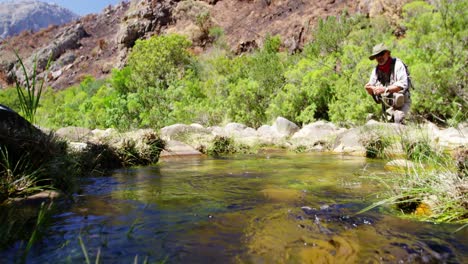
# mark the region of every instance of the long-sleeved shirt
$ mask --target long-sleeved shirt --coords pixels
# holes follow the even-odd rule
[[[402,61],[400,59],[396,58],[394,69],[394,72],[391,73],[390,78],[390,82],[387,86],[395,85],[401,88],[401,93],[407,92],[409,88],[408,81],[408,76],[406,68]],[[369,82],[369,85],[387,87],[378,81],[377,74],[377,67],[375,67],[371,74]]]

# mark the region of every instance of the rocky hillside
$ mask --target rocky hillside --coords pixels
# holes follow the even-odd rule
[[[79,82],[89,75],[99,78],[107,76],[113,68],[122,67],[125,63],[127,55],[137,39],[144,39],[156,34],[175,33],[187,35],[194,44],[193,51],[200,54],[210,48],[210,40],[207,36],[208,29],[218,27],[224,31],[227,44],[234,52],[241,53],[261,45],[266,35],[280,35],[284,43],[284,48],[292,51],[300,49],[310,39],[312,30],[320,18],[338,15],[345,11],[349,13],[360,13],[370,16],[385,14],[390,17],[397,18],[402,6],[407,0],[318,0],[314,1],[294,0],[206,0],[202,1],[188,0],[130,0],[104,9],[102,13],[88,15],[63,26],[52,26],[36,33],[24,32],[3,42],[0,49],[0,85],[4,87],[13,84],[13,75],[22,77],[11,48],[17,48],[28,65],[32,65],[33,60],[37,57],[39,71],[44,68],[50,55],[53,61],[48,73],[48,84],[56,89],[62,89]]]
[[[25,30],[29,30],[36,32],[51,25],[62,25],[80,17],[69,10],[54,4],[51,4],[43,2],[28,0],[24,0],[22,1],[0,2],[0,37],[4,38],[10,36],[16,35]]]

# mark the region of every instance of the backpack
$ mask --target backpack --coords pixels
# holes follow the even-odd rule
[[[390,75],[391,74],[387,75],[378,70],[378,67],[376,67],[377,78],[379,82],[386,86],[390,83]],[[402,61],[400,60],[403,64],[405,68],[407,76],[408,87],[407,89],[409,92],[409,89],[414,87],[412,83],[410,72],[407,65]],[[391,68],[390,72],[394,74],[394,70],[397,58],[392,58],[391,64]]]

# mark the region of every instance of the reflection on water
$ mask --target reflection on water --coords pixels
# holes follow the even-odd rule
[[[76,201],[53,216],[53,220],[42,240],[34,245],[28,259],[28,263],[82,263],[85,259],[78,237],[80,236],[93,263],[99,251],[101,263],[133,263],[136,258],[139,263],[143,261],[173,263],[430,263],[462,263],[467,261],[467,230],[452,234],[460,226],[431,224],[399,219],[379,210],[360,215],[353,214],[371,203],[377,189],[373,184],[355,174],[365,168],[367,174],[382,172],[382,163],[369,163],[365,158],[318,154],[275,154],[237,156],[223,159],[189,158],[163,161],[157,166],[116,171],[112,176],[86,179],[83,183],[83,195],[75,197]],[[13,247],[0,253],[0,258],[12,263],[17,258],[19,241]]]

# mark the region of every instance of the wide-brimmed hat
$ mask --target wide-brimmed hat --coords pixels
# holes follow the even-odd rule
[[[391,51],[382,43],[378,43],[380,44],[375,45],[373,48],[371,56],[369,56],[370,61],[371,60],[375,59],[376,55],[380,54],[382,52],[387,51]]]

